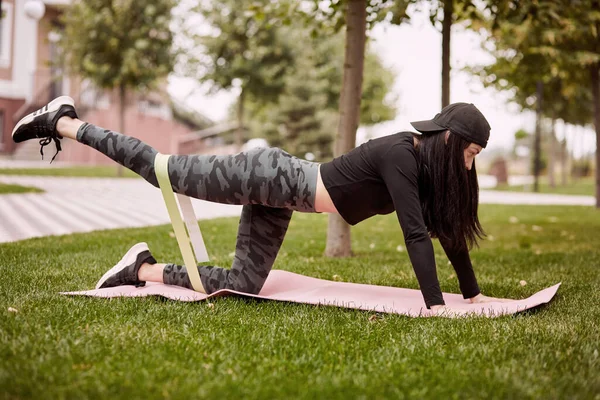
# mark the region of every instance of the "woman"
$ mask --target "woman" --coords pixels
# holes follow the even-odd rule
[[[488,143],[490,125],[473,104],[456,103],[446,107],[431,120],[411,123],[422,135],[404,132],[372,140],[327,163],[320,164],[298,159],[278,148],[262,148],[227,156],[203,155],[177,155],[169,158],[169,176],[174,192],[213,202],[243,205],[238,232],[235,256],[231,269],[208,266],[197,267],[207,294],[223,288],[256,294],[260,291],[271,269],[284,238],[293,211],[339,213],[349,224],[354,225],[374,215],[396,212],[403,232],[408,253],[427,307],[438,312],[446,311],[437,276],[431,236],[438,238],[456,271],[463,297],[475,303],[501,301],[481,294],[470,262],[469,249],[484,235],[477,216],[478,188],[474,159]],[[42,148],[54,141],[60,152],[60,139],[68,138],[92,147],[140,175],[154,186],[158,186],[154,168],[155,150],[137,139],[97,127],[78,119],[72,98],[63,95],[19,121],[12,133],[15,143],[39,137]],[[100,279],[97,288],[125,285],[143,285],[147,280],[192,288],[185,266],[158,264],[144,242],[132,247],[123,258]]]

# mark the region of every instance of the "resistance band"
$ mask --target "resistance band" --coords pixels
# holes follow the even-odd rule
[[[195,291],[207,294],[202,284],[197,267],[198,262],[210,261],[208,255],[191,202],[190,198],[184,195],[174,193],[171,184],[168,173],[168,161],[171,155],[157,154],[154,163],[155,171],[157,178],[171,221],[176,238],[192,285]]]

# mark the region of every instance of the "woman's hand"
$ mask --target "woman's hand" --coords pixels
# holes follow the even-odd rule
[[[480,293],[476,296],[472,298],[469,299],[470,303],[482,303],[501,302],[506,302],[515,301],[511,299],[489,297],[484,295]]]

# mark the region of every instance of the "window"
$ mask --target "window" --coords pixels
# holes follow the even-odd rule
[[[149,116],[153,116],[161,118],[167,120],[171,119],[171,112],[168,105],[159,102],[155,100],[144,99],[138,101],[138,112]]]
[[[11,53],[11,44],[12,22],[12,4],[1,2],[1,7],[0,36],[0,67],[5,68],[10,67]]]

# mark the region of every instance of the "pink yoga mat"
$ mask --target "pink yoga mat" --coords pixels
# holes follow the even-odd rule
[[[234,294],[248,297],[291,302],[334,306],[418,317],[432,316],[433,312],[426,309],[420,290],[362,284],[330,281],[305,276],[281,270],[272,270],[259,295],[253,295],[225,289],[207,295],[177,286],[148,282],[145,287],[123,286],[94,290],[60,293],[67,295],[83,295],[107,298],[114,297],[140,297],[156,295],[179,301],[199,301],[218,296]],[[540,291],[525,299],[504,303],[471,304],[460,295],[445,293],[443,295],[447,306],[453,309],[470,310],[475,315],[494,317],[508,314],[512,314],[550,302],[558,290],[560,283]]]

